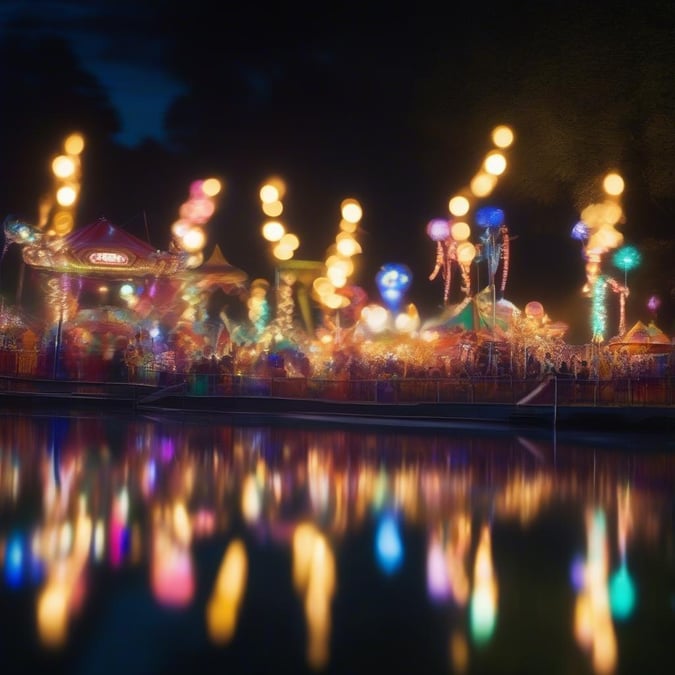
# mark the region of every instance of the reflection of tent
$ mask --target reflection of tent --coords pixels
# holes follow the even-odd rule
[[[649,325],[645,325],[642,321],[637,321],[632,328],[623,335],[609,341],[608,346],[610,350],[620,350],[624,349],[630,353],[640,354],[638,353],[663,354],[668,353],[674,348],[670,338],[651,321]]]

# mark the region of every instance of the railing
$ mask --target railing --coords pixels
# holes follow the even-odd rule
[[[429,379],[383,379],[339,380],[312,378],[261,378],[242,376],[227,377],[203,375],[204,380],[198,385],[188,379],[188,395],[267,396],[361,402],[414,403],[492,403],[517,404],[536,386],[537,381],[503,377],[441,378]],[[541,404],[606,406],[619,405],[675,405],[675,380],[672,376],[621,380],[592,380],[581,382],[559,379],[532,402]]]
[[[471,376],[467,377],[343,379],[314,377],[258,377],[250,375],[230,375],[206,373],[178,373],[138,367],[132,379],[110,378],[103,368],[87,366],[80,377],[61,373],[53,379],[52,366],[40,353],[0,350],[0,391],[31,391],[43,393],[87,394],[132,397],[171,395],[177,391],[187,396],[267,396],[335,401],[403,403],[497,403],[516,404],[533,391],[538,384],[537,380],[508,377]],[[558,377],[555,386],[546,387],[532,402],[544,404],[606,406],[675,405],[675,376],[624,377],[605,380],[594,379],[583,381]]]

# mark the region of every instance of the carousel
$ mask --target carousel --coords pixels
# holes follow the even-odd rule
[[[16,221],[5,222],[6,243],[17,233],[22,247],[22,258],[31,287],[38,290],[38,302],[34,314],[44,317],[42,327],[33,327],[34,332],[43,335],[43,352],[61,355],[60,363],[53,363],[54,374],[63,370],[76,377],[98,377],[102,362],[122,361],[119,355],[123,351],[125,364],[147,365],[151,362],[172,360],[178,344],[188,354],[226,349],[229,335],[222,318],[209,316],[209,309],[218,295],[217,309],[222,313],[223,295],[235,303],[248,278],[246,273],[229,264],[217,245],[209,259],[197,268],[190,267],[190,254],[182,250],[161,251],[103,218],[61,237],[48,236]]]

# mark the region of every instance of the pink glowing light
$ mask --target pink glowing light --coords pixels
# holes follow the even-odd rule
[[[450,237],[451,231],[451,223],[447,219],[437,218],[429,221],[426,228],[426,231],[431,240],[437,242],[444,241]]]

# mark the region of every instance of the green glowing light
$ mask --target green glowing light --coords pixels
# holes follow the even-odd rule
[[[613,262],[615,266],[625,272],[629,271],[637,267],[641,261],[641,253],[633,246],[627,245],[617,250],[613,256]]]

